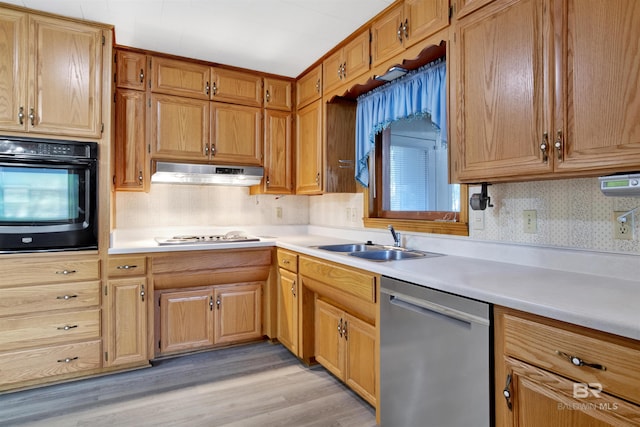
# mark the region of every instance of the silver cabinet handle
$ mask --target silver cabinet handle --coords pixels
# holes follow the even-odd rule
[[[221,305],[221,301],[220,297],[217,297],[216,302],[216,307],[219,311]]]
[[[56,299],[61,300],[68,300],[73,298],[77,298],[77,295],[65,295],[61,296],[57,296]]]
[[[29,118],[30,120],[31,126],[35,126],[35,115],[34,108],[30,108]]]
[[[347,323],[349,323],[345,320],[343,323],[343,327],[342,332],[343,335],[345,340],[349,339],[348,338],[347,331]]]
[[[139,76],[140,82],[141,83],[145,82],[144,81],[144,70],[142,69],[141,68]]]
[[[211,155],[214,156],[215,156],[216,148],[215,149],[215,144],[211,144]]]
[[[556,148],[557,160],[562,163],[563,158],[562,147],[563,149],[563,144],[562,131],[558,130],[556,135],[556,139],[554,144],[555,150]]]
[[[213,300],[213,296],[210,296],[209,304],[210,308],[210,311],[213,311],[213,304],[214,306]]]
[[[59,274],[66,275],[77,273],[77,271],[75,270],[65,270],[67,269],[60,271],[56,271],[55,274]]]
[[[145,288],[143,284],[141,287],[140,295],[141,297],[141,301],[143,302],[145,301],[145,297],[146,293],[145,292]]]
[[[205,87],[205,94],[208,95],[209,95],[210,91],[210,86],[208,81],[207,80]]]
[[[320,93],[321,90],[320,79],[318,79],[315,86],[318,93]]]
[[[543,159],[543,163],[547,163],[548,161],[548,134],[546,131],[543,135],[543,137],[542,142],[539,147],[542,153]]]
[[[67,331],[71,329],[77,328],[79,326],[77,325],[66,325],[62,327],[57,327],[57,330],[62,330]]]
[[[504,395],[509,410],[512,410],[511,393],[510,389],[512,378],[511,374],[508,374],[506,380],[506,384],[503,390],[503,397]]]
[[[214,82],[212,86],[212,91],[213,95],[216,95],[218,90],[216,82]]]
[[[126,270],[133,269],[139,267],[136,265],[122,265],[115,267],[120,270]]]
[[[337,327],[340,337],[344,336],[343,335],[343,322],[342,318],[341,318],[338,324],[338,329]]]
[[[296,297],[296,281],[294,281],[292,282],[291,291],[294,297]]]
[[[58,363],[69,363],[75,360],[77,360],[80,358],[76,356],[76,357],[61,359],[57,360]]]
[[[22,107],[19,107],[19,115],[18,113],[19,124],[22,125],[24,124],[24,107],[20,106]]]
[[[270,94],[268,89],[266,92],[265,99],[266,97],[266,102],[270,102]]]
[[[562,357],[567,360],[575,366],[584,366],[603,371],[606,371],[606,366],[599,364],[586,362],[580,358],[576,356],[570,355],[562,351],[556,350],[556,354]]]
[[[142,185],[143,183],[143,171],[141,170],[140,169],[138,177],[139,183],[139,185]]]
[[[408,19],[405,19],[404,25],[402,27],[405,39],[408,39],[409,36],[408,31]]]
[[[209,154],[209,145],[207,145],[209,144],[205,145],[204,150],[205,155],[208,156]]]

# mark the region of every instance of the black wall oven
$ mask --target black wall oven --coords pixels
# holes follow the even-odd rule
[[[0,137],[0,253],[72,250],[97,249],[97,171],[98,143],[91,143],[9,137]]]

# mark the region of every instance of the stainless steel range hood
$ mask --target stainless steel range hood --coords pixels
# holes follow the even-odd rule
[[[205,185],[246,186],[250,186],[259,184],[264,174],[264,168],[257,166],[245,166],[211,165],[164,162],[157,162],[155,172],[152,176],[151,183],[197,184]]]

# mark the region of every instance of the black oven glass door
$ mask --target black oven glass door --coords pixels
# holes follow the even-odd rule
[[[38,161],[0,162],[0,251],[6,252],[38,250],[90,249],[97,248],[95,201],[96,168],[95,161],[87,159],[71,161]]]

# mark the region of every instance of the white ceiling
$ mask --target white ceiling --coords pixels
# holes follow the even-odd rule
[[[355,30],[389,5],[394,0],[0,0],[4,2],[71,17],[95,21],[114,25],[117,44],[177,55],[292,77],[297,76]]]

